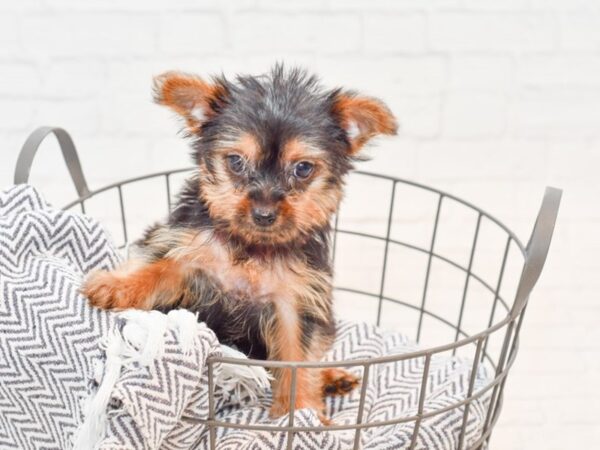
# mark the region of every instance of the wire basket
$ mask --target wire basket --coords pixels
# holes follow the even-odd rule
[[[361,431],[373,427],[391,426],[401,423],[413,423],[410,449],[415,448],[421,422],[456,407],[463,411],[457,448],[481,449],[488,447],[492,431],[499,418],[506,380],[517,354],[521,327],[530,294],[541,273],[550,244],[561,196],[561,190],[547,187],[528,245],[523,245],[517,236],[498,220],[470,203],[442,191],[409,181],[373,173],[355,172],[353,177],[362,179],[371,194],[354,219],[345,215],[344,204],[334,222],[332,258],[336,259],[336,302],[340,298],[364,320],[368,309],[374,324],[401,327],[403,332],[412,331],[420,350],[374,358],[327,362],[283,362],[214,357],[207,360],[209,383],[209,414],[205,423],[210,431],[210,447],[217,448],[215,429],[222,427],[287,433],[287,449],[292,449],[295,432],[322,431],[322,427],[294,426],[295,390],[292,382],[291,412],[287,426],[230,423],[216,419],[213,376],[216,364],[235,364],[290,369],[294,380],[298,368],[361,367],[363,381],[360,390],[360,402],[355,423],[328,425],[327,430],[354,430],[353,449],[359,449]],[[171,209],[175,179],[193,168],[165,171],[128,179],[93,190],[88,188],[73,141],[65,131],[59,128],[44,127],[37,130],[28,138],[19,156],[14,178],[15,184],[27,182],[34,157],[40,144],[48,134],[56,135],[78,196],[63,209],[79,208],[85,213],[90,202],[101,196],[111,196],[122,238],[121,247],[126,247],[133,235],[129,222],[132,218],[127,200],[128,188],[152,179],[164,192],[163,212]],[[372,422],[364,420],[367,381],[374,366],[413,359],[424,359],[417,414]],[[442,354],[465,355],[472,361],[466,398],[447,407],[424,410],[431,357]],[[488,400],[482,431],[476,441],[465,442],[465,431],[472,402],[485,395]],[[493,375],[485,386],[475,389],[475,377],[481,365],[486,365]],[[156,218],[156,209],[145,203],[143,211],[133,214],[145,224]],[[408,240],[407,223],[424,239]],[[345,277],[344,267],[352,264],[349,253],[360,255]],[[366,222],[359,217],[366,209],[377,220]],[[411,211],[406,205],[431,205],[419,212]],[[355,278],[356,271],[366,268],[371,277]],[[471,216],[470,225],[455,218],[462,213]],[[367,261],[369,244],[376,247],[371,263]],[[471,311],[481,312],[478,319],[472,317]],[[443,302],[433,299],[442,292]],[[405,255],[398,265],[398,252]],[[373,196],[381,201],[373,206]],[[460,231],[467,240],[458,237]]]

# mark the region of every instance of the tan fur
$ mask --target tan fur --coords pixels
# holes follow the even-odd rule
[[[322,158],[324,154],[324,150],[319,148],[318,147],[302,141],[297,138],[292,138],[287,142],[282,150],[281,160],[290,164],[294,162],[305,161],[309,161],[317,164]]]
[[[321,370],[322,396],[335,395],[345,395],[356,388],[360,382],[360,378],[344,370],[336,368],[329,368]]]
[[[337,209],[342,197],[342,193],[341,189],[332,187],[325,184],[327,173],[320,173],[311,183],[307,190],[299,195],[291,195],[288,201],[292,210],[294,211],[294,217],[298,230],[306,232],[314,228],[316,224],[323,226],[328,222],[331,216]]]
[[[328,312],[325,301],[329,298],[331,279],[326,275],[308,267],[301,258],[286,258],[264,261],[253,259],[239,261],[218,238],[208,231],[199,232],[183,229],[165,231],[159,228],[151,237],[152,245],[156,248],[169,245],[171,249],[164,258],[151,263],[131,262],[116,272],[98,272],[87,280],[84,291],[94,305],[103,308],[126,308],[131,307],[143,309],[168,306],[181,297],[184,275],[195,270],[200,270],[219,282],[228,293],[244,292],[244,297],[255,301],[271,301],[275,306],[275,315],[263,327],[269,347],[269,358],[276,360],[293,361],[320,360],[330,343],[321,341],[316,336],[306,351],[302,341],[298,310],[306,310],[326,321]],[[323,410],[322,380],[317,369],[299,369],[297,375],[297,389],[296,406]],[[289,409],[291,374],[290,370],[280,370],[275,373],[273,415],[280,415]]]
[[[141,265],[135,269],[125,267],[118,271],[109,272],[99,271],[92,273],[87,279],[82,292],[89,298],[92,305],[106,309],[110,308],[123,309],[129,308],[146,309],[151,309],[159,304],[169,304],[177,299],[181,290],[184,273],[184,269],[178,262],[171,259],[162,259],[152,263]]]
[[[197,233],[185,230],[179,232],[181,245],[168,253],[167,257],[176,261],[189,270],[201,270],[220,282],[226,291],[244,291],[248,296],[257,300],[272,300],[277,303],[292,302],[294,307],[305,307],[321,319],[326,320],[326,306],[323,302],[327,299],[331,291],[331,280],[328,275],[308,267],[301,257],[289,257],[266,261],[254,259],[239,260],[218,238],[208,231]],[[311,280],[310,284],[305,280]]]
[[[220,141],[215,145],[217,153],[222,159],[231,154],[238,154],[251,163],[255,163],[258,159],[260,155],[260,147],[256,137],[252,134],[247,132],[243,132],[238,135],[236,135],[230,139],[225,139]]]
[[[351,139],[351,145],[350,154],[356,154],[368,140],[379,134],[394,135],[397,131],[397,124],[393,115],[386,105],[377,99],[346,94],[340,94],[335,104],[334,110],[340,117],[345,128],[353,127],[357,128],[358,134]]]
[[[378,134],[394,134],[397,128],[395,119],[385,105],[377,100],[337,91],[332,105],[330,96],[319,99],[312,114],[324,114],[322,123],[337,126],[319,129],[318,124],[303,128],[285,120],[294,116],[280,117],[279,97],[262,103],[246,98],[253,109],[275,108],[272,126],[255,128],[251,123],[237,129],[236,121],[210,121],[236,101],[236,88],[224,79],[207,82],[200,77],[170,71],[154,79],[155,101],[170,108],[186,120],[188,134],[194,138],[194,152],[198,173],[185,188],[181,201],[166,225],[159,226],[146,233],[136,257],[118,270],[91,274],[82,289],[92,304],[104,308],[137,308],[141,309],[183,307],[197,312],[225,341],[250,347],[249,354],[281,361],[320,361],[332,344],[335,328],[332,312],[332,289],[326,242],[331,218],[338,208],[342,197],[343,176],[351,166],[352,158],[367,141]],[[324,414],[324,395],[346,394],[358,384],[358,378],[340,369],[302,369],[296,371],[295,408],[314,408],[324,423],[330,423]],[[289,412],[292,370],[274,370],[272,416],[279,416]],[[299,105],[298,115],[302,118],[306,104],[282,90],[283,100],[291,106]],[[242,171],[229,166],[228,155],[239,154],[246,164]],[[313,170],[304,174],[294,172],[297,162],[312,162]],[[332,129],[337,138],[322,148],[313,143],[325,141]],[[203,133],[208,130],[207,121],[213,126],[210,139],[204,139]],[[305,89],[308,95],[322,96],[311,88],[312,80]],[[272,158],[276,158],[281,173],[273,173]],[[267,222],[260,217],[261,209],[269,213]],[[340,126],[345,129],[349,144],[341,136]],[[236,118],[244,110],[230,109]],[[294,77],[289,88],[299,86]],[[266,167],[264,175],[256,173]]]
[[[221,86],[209,83],[197,76],[176,72],[166,72],[154,78],[154,99],[156,103],[169,107],[186,119],[187,124],[190,131],[194,132],[198,131],[202,123],[193,113],[196,108],[199,108],[208,118],[211,114],[210,102],[214,99],[223,94]]]

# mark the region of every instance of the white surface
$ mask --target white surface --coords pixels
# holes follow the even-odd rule
[[[151,75],[175,68],[200,73],[261,72],[277,60],[302,64],[318,72],[327,84],[348,86],[385,99],[398,117],[402,128],[398,138],[383,140],[370,151],[374,159],[360,167],[388,173],[440,187],[483,207],[527,239],[545,184],[564,188],[565,193],[551,255],[527,313],[520,354],[507,386],[504,412],[492,442],[495,449],[562,449],[591,445],[600,439],[600,395],[592,383],[600,374],[600,258],[600,181],[600,4],[593,0],[328,0],[245,0],[221,2],[214,0],[105,0],[19,0],[0,3],[0,185],[10,184],[19,146],[35,125],[54,124],[68,128],[77,143],[89,184],[94,187],[126,177],[188,164],[186,144],[176,137],[177,125],[168,112],[150,102]],[[54,144],[46,144],[31,174],[52,200],[66,199],[73,193]],[[353,224],[366,229],[379,227],[376,212]],[[426,214],[422,212],[407,226],[417,239]],[[361,196],[380,198],[375,189]]]

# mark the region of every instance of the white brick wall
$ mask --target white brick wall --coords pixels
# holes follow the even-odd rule
[[[375,158],[362,167],[426,182],[461,196],[499,216],[525,239],[529,233],[545,184],[560,186],[566,190],[551,256],[527,314],[520,354],[509,381],[503,414],[491,448],[559,450],[590,447],[600,440],[600,395],[593,385],[600,376],[598,323],[600,319],[600,181],[600,2],[594,0],[131,0],[21,0],[0,2],[0,185],[10,184],[18,149],[28,132],[40,124],[56,124],[67,128],[75,138],[90,185],[95,187],[120,178],[187,164],[186,144],[176,137],[177,126],[169,114],[150,102],[151,75],[171,68],[204,73],[262,72],[277,60],[298,63],[318,72],[327,83],[348,86],[385,99],[399,118],[402,130],[398,138],[383,140],[370,152]],[[53,143],[48,143],[40,154],[31,176],[57,201],[73,193]]]

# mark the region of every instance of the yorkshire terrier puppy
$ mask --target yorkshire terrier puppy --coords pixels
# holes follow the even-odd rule
[[[154,101],[172,109],[184,119],[197,170],[184,187],[167,221],[150,228],[137,244],[137,255],[115,271],[92,273],[84,283],[83,292],[94,306],[109,309],[133,308],[167,310],[182,307],[193,312],[215,332],[221,343],[234,346],[252,358],[286,361],[319,361],[332,344],[335,332],[332,304],[332,271],[329,248],[330,223],[342,197],[344,179],[365,143],[378,134],[395,134],[397,127],[394,117],[383,102],[340,89],[324,90],[315,77],[300,70],[287,70],[277,65],[269,74],[262,76],[238,76],[234,82],[221,77],[206,81],[196,76],[172,72],[156,77],[154,87]],[[300,369],[297,373],[296,408],[314,408],[324,423],[324,395],[347,393],[356,386],[360,380],[343,370]],[[278,369],[274,374],[272,417],[281,416],[289,411],[291,371]]]

